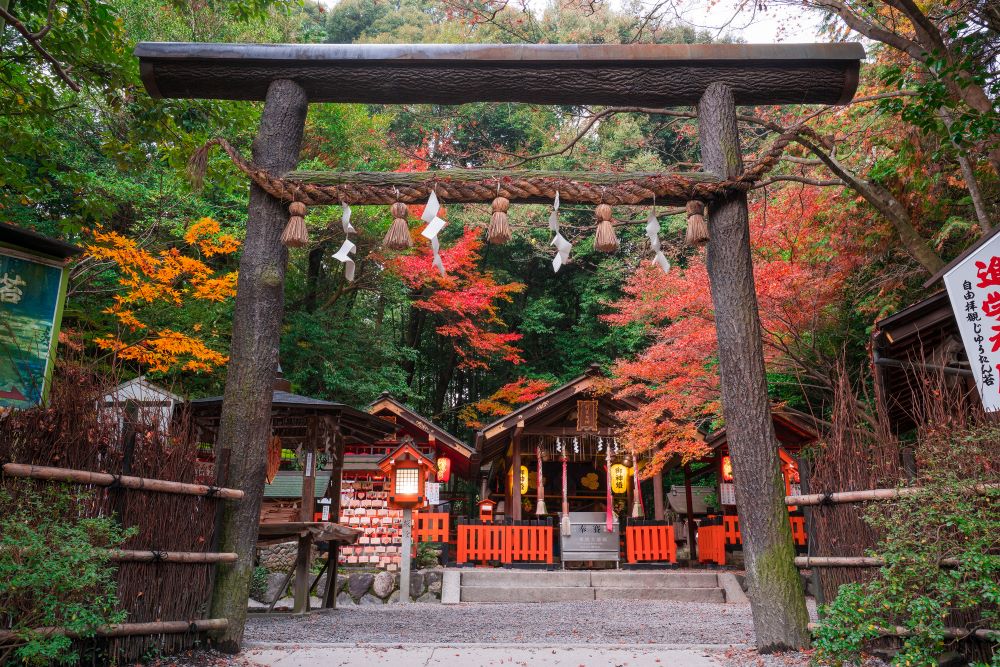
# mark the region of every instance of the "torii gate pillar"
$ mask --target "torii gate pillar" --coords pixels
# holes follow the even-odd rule
[[[717,333],[723,410],[733,464],[738,507],[757,645],[763,651],[808,646],[808,616],[800,576],[794,564],[795,551],[786,507],[767,389],[760,323],[751,255],[747,195],[739,191],[711,205],[709,213],[709,239],[707,261]],[[724,180],[736,177],[743,171],[733,91],[719,82],[708,86],[698,105],[698,119],[703,166]]]

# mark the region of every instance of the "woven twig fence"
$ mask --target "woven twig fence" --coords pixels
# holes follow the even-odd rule
[[[200,624],[191,625],[191,621],[204,620],[210,597],[210,581],[216,562],[230,560],[232,555],[204,556],[212,550],[217,505],[221,502],[235,502],[212,497],[142,491],[115,486],[79,485],[93,492],[92,506],[80,508],[87,516],[119,515],[123,525],[139,529],[119,550],[116,566],[117,593],[123,610],[129,615],[125,630],[81,641],[82,652],[99,665],[112,657],[121,662],[135,662],[153,649],[171,654],[191,647],[199,638]],[[116,418],[95,409],[107,389],[115,384],[75,367],[59,365],[47,407],[13,412],[5,417],[0,428],[0,461],[40,466],[54,466],[121,476],[124,472],[124,444]],[[135,477],[168,480],[189,484],[218,482],[199,473],[196,457],[197,444],[180,428],[165,436],[152,425],[138,425],[129,473]],[[24,481],[5,476],[0,481],[14,495],[27,484],[42,485],[53,483],[41,480]],[[168,630],[158,630],[149,623],[172,622]],[[192,557],[173,558],[169,554],[200,554]]]

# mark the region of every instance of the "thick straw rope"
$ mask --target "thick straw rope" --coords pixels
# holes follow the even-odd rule
[[[424,201],[432,191],[445,200],[477,201],[488,202],[499,196],[509,199],[540,198],[552,199],[558,191],[563,201],[570,201],[627,205],[642,204],[654,198],[678,198],[690,200],[711,201],[734,191],[746,191],[775,167],[788,144],[808,128],[796,126],[781,134],[762,157],[734,179],[709,183],[674,174],[644,177],[613,184],[591,184],[565,178],[545,176],[519,178],[515,170],[498,185],[496,178],[479,181],[458,181],[448,178],[447,171],[442,171],[439,179],[420,184],[404,185],[353,183],[319,185],[274,176],[245,159],[223,138],[214,138],[196,151],[189,160],[189,171],[194,187],[201,188],[206,170],[208,152],[214,146],[219,146],[228,154],[233,163],[261,188],[277,199],[290,202],[302,202],[308,206],[338,204],[391,204],[395,202],[416,203]]]

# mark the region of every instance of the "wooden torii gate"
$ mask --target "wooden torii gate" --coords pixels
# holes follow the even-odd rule
[[[154,97],[265,101],[252,158],[254,166],[280,178],[296,169],[309,102],[458,104],[478,101],[576,105],[697,106],[704,175],[683,174],[686,183],[735,180],[744,170],[738,138],[736,105],[844,104],[854,96],[863,49],[859,44],[699,45],[277,45],[142,43],[136,49],[146,90]],[[709,198],[709,239],[707,259],[718,336],[723,410],[729,436],[758,647],[767,651],[808,645],[807,614],[789,526],[767,393],[760,327],[753,275],[745,189],[730,188]],[[279,239],[288,217],[287,205],[254,182],[251,186],[246,238],[240,262],[231,351],[218,444],[232,450],[230,484],[245,491],[245,502],[228,506],[219,550],[239,553],[237,564],[219,573],[211,614],[231,620],[217,647],[235,653],[241,644],[263,479],[272,383],[277,363],[287,252]],[[326,175],[328,181],[380,179],[375,175]],[[660,203],[683,204],[690,192],[657,197]],[[374,197],[348,200],[351,204],[385,203]],[[421,185],[416,179],[391,186]],[[649,203],[635,196],[628,204]]]

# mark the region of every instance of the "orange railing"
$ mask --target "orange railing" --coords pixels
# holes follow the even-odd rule
[[[721,525],[701,525],[697,531],[698,540],[697,549],[697,553],[699,562],[704,563],[715,563],[719,565],[725,565],[725,561],[726,553],[725,549],[726,543],[725,526]]]
[[[526,522],[517,524],[503,524],[460,521],[457,527],[457,563],[477,562],[483,565],[493,561],[503,564],[520,563],[544,563],[551,564],[553,560],[553,540],[554,530],[551,523]]]
[[[412,535],[414,542],[426,542],[447,543],[449,539],[449,525],[450,515],[446,513],[413,512],[413,531]]]
[[[506,551],[506,563],[527,562],[544,563],[553,564],[553,525],[510,525],[505,527]]]
[[[626,529],[626,557],[628,563],[663,561],[676,564],[676,546],[673,527],[665,522],[642,522],[628,525]]]
[[[738,516],[734,515],[727,515],[723,516],[725,536],[725,545],[734,545],[741,544],[741,536]],[[794,543],[799,546],[805,546],[807,543],[807,537],[805,529],[804,517],[800,516],[789,516]]]

